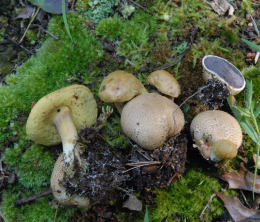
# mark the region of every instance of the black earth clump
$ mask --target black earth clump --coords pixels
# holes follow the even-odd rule
[[[223,106],[224,102],[230,94],[229,90],[228,90],[227,86],[220,81],[215,79],[211,79],[207,81],[205,86],[200,90],[199,97],[203,104],[209,108],[210,109],[217,109],[222,106]]]
[[[146,151],[142,149],[137,145],[133,144],[126,149],[111,149],[100,135],[98,130],[94,128],[87,128],[79,132],[80,142],[85,148],[84,152],[81,156],[84,167],[76,167],[76,172],[74,178],[65,177],[62,183],[66,187],[69,194],[76,194],[80,196],[85,196],[93,200],[97,203],[105,204],[112,200],[119,199],[123,200],[129,195],[136,191],[140,191],[157,187],[165,187],[178,178],[184,173],[186,159],[187,145],[187,140],[184,134],[171,138],[161,147],[153,151]]]

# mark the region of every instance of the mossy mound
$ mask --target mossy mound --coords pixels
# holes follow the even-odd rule
[[[139,4],[144,6],[146,10],[136,6],[132,14],[127,17],[120,10],[120,2],[115,0],[103,1],[89,0],[78,0],[76,7],[77,12],[67,15],[73,42],[65,31],[62,16],[54,16],[50,21],[48,31],[59,38],[58,40],[45,36],[46,40],[36,54],[16,69],[16,73],[8,76],[0,87],[0,149],[3,154],[5,164],[17,173],[18,179],[17,184],[9,187],[3,191],[1,213],[6,221],[67,221],[74,208],[63,208],[55,209],[50,204],[53,200],[51,195],[19,208],[12,205],[12,201],[34,193],[41,192],[49,187],[49,180],[56,154],[50,149],[57,149],[61,153],[61,147],[52,147],[48,148],[37,145],[27,139],[25,133],[25,123],[31,109],[31,105],[45,95],[55,90],[74,83],[86,84],[96,96],[101,81],[108,73],[118,69],[132,72],[146,85],[146,78],[149,73],[160,67],[172,73],[181,82],[182,94],[176,101],[180,103],[204,84],[201,77],[202,69],[200,62],[204,54],[215,54],[226,58],[241,69],[245,67],[244,57],[247,47],[240,42],[241,30],[246,23],[245,19],[241,16],[247,11],[252,10],[248,1],[242,1],[241,10],[235,10],[237,21],[217,16],[207,4],[200,0],[164,1],[135,1]],[[199,221],[200,214],[212,194],[221,187],[217,180],[207,176],[200,170],[189,169],[185,176],[165,190],[159,189],[155,191],[155,206],[149,206],[150,221],[159,221],[168,217],[168,221]],[[111,147],[125,149],[129,144],[128,140],[122,133],[119,115],[114,113],[105,126],[104,138]],[[215,197],[204,217],[211,219],[219,217],[223,212],[222,204]],[[259,97],[259,64],[254,68],[250,68],[244,72],[246,77],[254,80],[255,97]],[[195,114],[194,109],[190,109],[190,120]],[[98,99],[99,110],[105,107]],[[105,44],[110,44],[110,50],[106,49]],[[247,137],[246,144],[252,144]],[[242,101],[242,96],[237,99]]]

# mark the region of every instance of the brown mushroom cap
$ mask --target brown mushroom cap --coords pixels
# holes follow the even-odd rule
[[[89,199],[86,197],[81,197],[75,194],[71,196],[67,195],[66,190],[66,189],[61,183],[65,175],[64,167],[65,163],[64,165],[63,155],[61,154],[55,163],[53,171],[51,177],[51,187],[53,194],[57,201],[63,205],[74,205],[79,207],[80,208],[88,208],[90,203]]]
[[[226,141],[230,141],[228,142],[235,145],[231,145],[237,149],[234,152],[234,154],[242,143],[242,132],[241,128],[239,124],[235,118],[229,114],[223,111],[217,110],[212,110],[210,111],[206,111],[198,114],[192,121],[190,128],[195,144],[197,145],[202,155],[207,159],[211,158],[213,161],[217,156],[216,160],[221,159],[226,155],[223,153],[230,153],[230,151],[220,151],[223,155],[218,153],[214,151],[213,146],[216,142],[225,140]],[[225,142],[225,147],[227,144]]]
[[[123,109],[121,116],[121,122],[122,128],[125,134],[134,141],[142,147],[146,149],[151,150],[157,148],[163,144],[166,139],[180,132],[184,125],[184,116],[180,108],[174,103],[169,99],[156,93],[145,93],[136,97],[126,104]]]
[[[152,85],[156,87],[160,92],[166,95],[176,98],[180,95],[181,89],[180,91],[180,86],[177,80],[168,72],[164,70],[159,70],[152,72],[148,77],[147,81]]]
[[[97,107],[96,102],[90,90],[86,87],[82,85],[73,85],[58,90],[51,93],[47,95],[42,98],[36,103],[32,109],[26,124],[26,131],[28,138],[40,144],[46,145],[48,146],[58,144],[61,142],[61,138],[54,123],[53,123],[55,115],[59,112],[59,108],[68,107],[70,111],[73,122],[77,130],[86,127],[90,126],[96,122],[97,114]]]
[[[111,73],[107,76],[104,79],[101,84],[99,92],[99,96],[102,101],[109,103],[113,103],[118,102],[118,103],[125,102],[130,100],[137,95],[144,93],[146,90],[142,84],[133,74],[129,73],[119,70],[116,71]]]

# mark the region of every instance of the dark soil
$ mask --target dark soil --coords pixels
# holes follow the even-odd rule
[[[123,149],[114,150],[104,141],[97,130],[92,128],[88,128],[83,130],[79,133],[81,141],[87,150],[82,155],[82,159],[85,167],[81,167],[77,168],[74,179],[65,178],[64,182],[70,195],[75,193],[81,196],[86,196],[90,198],[95,202],[109,204],[109,200],[122,199],[136,191],[150,190],[156,187],[165,187],[178,178],[184,173],[186,159],[187,145],[187,140],[185,134],[170,138],[163,146],[153,151],[145,151],[135,144],[129,149],[121,150]]]

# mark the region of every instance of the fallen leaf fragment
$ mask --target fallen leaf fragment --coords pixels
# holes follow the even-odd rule
[[[123,205],[124,208],[128,208],[129,210],[138,211],[142,211],[142,202],[134,195],[130,195],[128,199],[128,200],[125,201]]]
[[[225,207],[228,211],[231,216],[235,222],[253,222],[260,221],[260,210],[251,209],[247,208],[243,205],[242,204],[238,198],[236,197],[227,196],[219,192],[216,192],[216,194],[224,203]]]
[[[226,14],[227,10],[228,11],[228,15],[231,16],[234,14],[234,8],[228,1],[224,0],[213,0],[212,2],[208,2],[208,3],[212,8],[218,15],[222,15],[222,16]]]
[[[242,165],[241,164],[241,168],[239,171],[224,173],[221,177],[223,180],[227,181],[229,185],[229,189],[240,189],[249,191],[253,191],[253,186],[254,174],[245,169],[246,168]],[[254,193],[260,193],[260,176],[257,175],[256,177]]]
[[[15,18],[20,19],[18,18],[25,19],[31,18],[35,11],[35,8],[29,5],[28,5],[22,9],[21,13],[19,13],[19,15]]]

